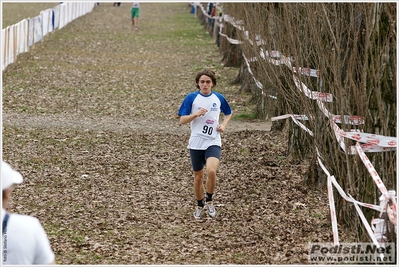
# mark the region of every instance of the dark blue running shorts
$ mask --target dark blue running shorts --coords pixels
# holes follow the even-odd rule
[[[209,147],[205,150],[198,150],[190,149],[190,156],[192,164],[193,170],[194,171],[199,171],[203,169],[206,163],[206,160],[210,157],[214,157],[219,159],[220,161],[221,151],[221,147],[219,146],[214,145]]]

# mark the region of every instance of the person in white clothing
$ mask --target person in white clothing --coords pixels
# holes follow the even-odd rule
[[[216,217],[216,212],[213,203],[213,196],[216,186],[216,174],[220,159],[221,153],[221,135],[225,130],[232,116],[232,111],[230,106],[225,98],[222,94],[212,91],[213,87],[216,86],[216,77],[214,72],[210,70],[203,70],[197,74],[195,80],[198,91],[188,94],[183,101],[179,109],[178,114],[181,124],[185,124],[190,123],[191,131],[188,147],[194,174],[194,188],[197,205],[194,215],[195,219],[201,219],[205,205],[210,217]],[[204,170],[205,164],[207,173],[205,199],[204,196],[204,188],[203,184],[204,176]],[[219,124],[220,113],[224,113],[224,117],[223,122]]]
[[[2,226],[2,264],[6,265],[10,264],[15,265],[27,265],[38,264],[42,265],[55,264],[55,256],[52,250],[47,236],[41,224],[37,218],[31,216],[15,214],[12,214],[6,211],[11,195],[14,184],[18,184],[22,183],[23,179],[22,175],[10,167],[12,166],[2,160],[1,167],[2,191],[2,208],[1,212]]]

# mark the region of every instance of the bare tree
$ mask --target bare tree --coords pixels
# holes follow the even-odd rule
[[[288,114],[302,114],[312,119],[301,122],[313,132],[313,137],[287,119],[289,130],[289,155],[294,159],[309,160],[309,184],[325,185],[326,178],[317,165],[316,149],[324,160],[324,164],[335,177],[344,190],[356,199],[364,203],[378,204],[381,193],[375,184],[359,156],[349,153],[350,147],[355,145],[355,141],[344,139],[341,147],[332,129],[333,114],[338,127],[346,132],[356,131],[387,136],[396,136],[396,3],[224,3],[223,10],[237,21],[242,21],[244,30],[236,31],[237,38],[244,41],[241,47],[244,58],[254,58],[248,63],[254,76],[263,86],[257,89],[263,93],[257,95],[265,110],[264,117]],[[388,189],[396,189],[396,150],[377,153],[368,153],[369,158]],[[359,241],[367,238],[352,204],[342,200],[337,194],[336,199],[341,199],[336,203],[339,221],[359,230]],[[311,91],[333,95],[333,102],[324,102],[306,97],[304,85]],[[243,61],[240,70],[240,81],[248,88],[254,80],[246,77],[251,76],[246,67],[247,63]],[[379,215],[374,210],[362,209],[368,220]],[[282,129],[284,124],[280,124],[272,129]],[[309,75],[310,71],[315,71],[313,75]],[[276,100],[269,96],[276,96]],[[282,62],[290,64],[278,64]],[[360,117],[360,123],[356,123]]]

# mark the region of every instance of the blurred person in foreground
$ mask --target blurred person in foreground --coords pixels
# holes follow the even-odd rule
[[[212,90],[216,83],[216,77],[214,72],[210,70],[202,70],[195,76],[196,88],[200,90],[188,94],[183,101],[179,109],[178,114],[181,124],[185,124],[190,123],[191,133],[188,146],[194,175],[194,190],[197,201],[197,206],[193,217],[198,220],[201,219],[204,210],[206,209],[210,217],[216,217],[216,211],[213,202],[213,196],[216,186],[216,174],[221,155],[221,135],[225,130],[232,116],[232,109],[223,95]],[[203,184],[204,176],[204,168],[205,164],[207,174],[205,198],[204,197],[204,188]],[[223,122],[219,124],[220,113],[224,113],[224,117]]]
[[[13,169],[8,163],[2,161],[1,166],[2,200],[2,208],[1,212],[2,226],[2,264],[23,265],[28,265],[37,264],[44,265],[55,264],[55,256],[51,248],[47,235],[38,219],[32,216],[22,215],[10,213],[6,211],[10,200],[14,184],[20,184],[23,182],[23,178],[21,174]]]

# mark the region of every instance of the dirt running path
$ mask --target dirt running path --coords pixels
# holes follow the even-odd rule
[[[129,131],[175,133],[176,134],[186,134],[190,133],[189,125],[181,125],[177,120],[167,121],[159,119],[153,120],[149,123],[147,119],[123,119],[115,120],[115,118],[109,117],[84,117],[73,115],[69,115],[67,120],[65,116],[45,114],[47,115],[39,115],[23,114],[12,112],[3,113],[3,125],[11,125],[20,127],[29,126],[37,128],[48,129],[56,128],[63,129],[74,129],[104,131],[129,132]],[[253,122],[238,120],[232,120],[229,124],[229,132],[250,131],[256,130],[263,131],[270,131],[271,127],[271,122]]]

